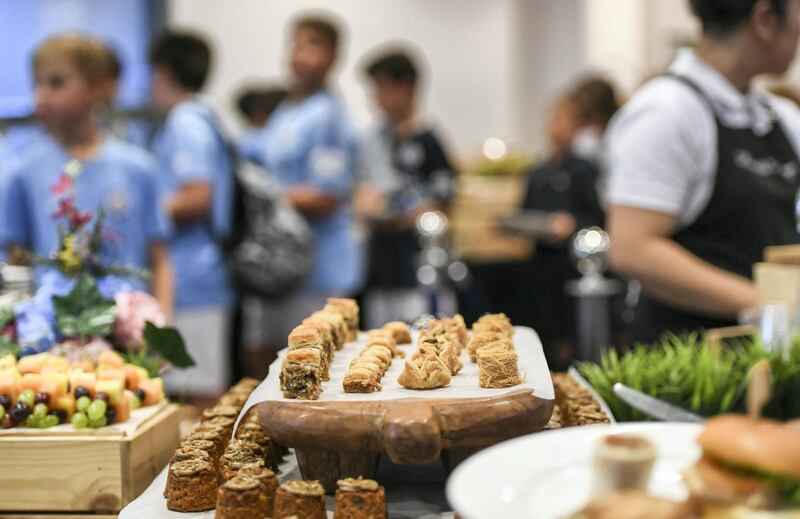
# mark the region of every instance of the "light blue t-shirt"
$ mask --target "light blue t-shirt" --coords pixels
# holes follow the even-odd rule
[[[302,292],[318,294],[350,294],[359,288],[361,281],[361,251],[357,244],[352,227],[353,219],[350,200],[356,179],[358,144],[356,134],[340,102],[329,91],[321,91],[299,102],[284,101],[273,114],[263,132],[261,141],[262,165],[277,178],[284,187],[308,185],[340,198],[341,203],[332,215],[324,217],[309,217],[309,222],[315,236],[315,253],[312,271],[301,287]]]
[[[152,156],[142,149],[106,136],[96,157],[82,162],[83,166],[75,181],[75,204],[80,211],[89,211],[95,219],[101,206],[105,213],[105,239],[101,259],[104,265],[146,270],[150,268],[149,246],[154,242],[165,240],[169,232],[167,223],[159,209],[158,166]],[[13,162],[5,176],[4,188],[0,189],[0,245],[4,249],[13,244],[24,245],[38,256],[49,257],[58,249],[58,221],[52,215],[57,209],[59,196],[52,190],[71,158],[61,146],[48,135],[44,134],[31,143]],[[41,282],[45,270],[37,269],[37,283]],[[144,281],[137,281],[137,288],[146,289]],[[94,220],[86,226],[91,229]]]
[[[224,257],[219,243],[230,233],[232,196],[232,167],[225,143],[218,128],[213,113],[210,108],[197,98],[191,98],[173,107],[153,142],[153,150],[164,172],[165,189],[169,193],[174,193],[184,184],[198,182],[211,182],[213,192],[210,218],[174,227],[169,243],[169,249],[176,280],[176,308],[229,306],[233,299]]]

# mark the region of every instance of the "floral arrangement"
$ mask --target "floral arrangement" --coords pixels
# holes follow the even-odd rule
[[[95,398],[95,381],[104,389],[98,392],[107,405],[96,405],[114,413],[103,421],[97,416],[93,425],[101,426],[119,419],[118,410],[128,391],[128,410],[131,402],[158,401],[163,397],[163,386],[158,375],[170,366],[185,368],[194,364],[177,329],[166,327],[166,316],[158,303],[150,294],[135,290],[135,278],[146,278],[148,273],[102,264],[101,255],[105,243],[115,237],[103,226],[104,216],[101,209],[95,219],[90,212],[80,212],[75,205],[74,183],[82,168],[79,162],[71,161],[52,190],[57,197],[58,207],[52,218],[58,222],[59,247],[50,258],[31,258],[31,263],[48,267],[39,280],[39,287],[33,297],[0,302],[0,417],[3,426],[19,425],[31,416],[40,396],[53,411],[58,409],[57,397],[70,396],[73,404],[82,396]],[[65,417],[88,412],[63,403]],[[63,373],[66,378],[56,377],[60,384],[40,386],[53,373]],[[35,401],[31,402],[28,392],[18,399],[25,390],[34,393]],[[38,423],[56,424],[43,418]]]

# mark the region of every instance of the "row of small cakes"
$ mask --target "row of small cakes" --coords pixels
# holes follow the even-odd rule
[[[165,491],[169,510],[184,512],[210,511],[216,504],[217,486],[231,477],[233,472],[241,468],[239,458],[232,456],[231,451],[247,449],[259,456],[257,465],[263,468],[267,464],[275,468],[279,462],[279,452],[261,428],[254,408],[246,415],[236,432],[236,440],[230,440],[235,422],[249,396],[259,383],[256,379],[243,379],[220,398],[216,405],[203,411],[200,422],[195,425],[176,451],[170,463]]]
[[[350,364],[343,377],[343,388],[346,393],[369,393],[381,390],[381,380],[388,370],[394,358],[404,355],[397,347],[398,344],[407,344],[411,342],[410,330],[405,323],[393,322],[380,329],[370,330],[367,334],[367,345]]]
[[[388,515],[385,494],[385,489],[374,480],[349,478],[337,481],[337,489],[335,493],[335,504],[334,517],[345,519],[386,519]],[[271,517],[278,518],[285,518],[294,517],[306,519],[323,519],[327,518],[325,506],[325,488],[317,481],[287,481],[279,487],[276,494],[274,510]]]
[[[522,382],[518,367],[518,358],[513,341],[514,329],[511,322],[505,314],[485,314],[473,324],[471,336],[467,344],[467,349],[471,361],[477,363],[479,374],[479,386],[485,388],[502,388],[517,385]]]
[[[317,400],[322,391],[322,382],[329,379],[329,368],[336,351],[341,349],[347,341],[356,340],[359,323],[359,307],[353,299],[331,298],[322,310],[313,313],[291,332],[288,338],[288,350],[282,363],[280,377],[281,390],[286,398],[295,398],[309,400]]]

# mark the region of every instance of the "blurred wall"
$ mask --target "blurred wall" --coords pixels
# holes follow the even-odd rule
[[[231,106],[233,94],[248,79],[280,80],[284,75],[289,22],[297,13],[319,7],[335,14],[348,29],[345,51],[338,68],[337,85],[357,126],[366,127],[372,120],[372,106],[361,70],[362,59],[367,52],[377,45],[400,40],[410,41],[427,56],[427,79],[426,102],[450,142],[460,151],[475,149],[488,135],[518,135],[516,97],[505,95],[511,88],[511,68],[516,55],[512,47],[516,0],[485,1],[481,0],[438,1],[422,0],[338,1],[332,0],[238,0],[234,2],[221,2],[217,0],[173,0],[168,4],[167,19],[172,26],[194,28],[203,32],[213,40],[216,53],[216,66],[208,91],[222,108],[226,109],[225,119],[232,127],[237,122]]]
[[[588,71],[605,73],[617,83],[625,96],[649,77],[664,70],[679,45],[695,41],[697,27],[684,0],[238,0],[232,3],[215,0],[168,0],[167,20],[172,26],[193,28],[207,34],[215,45],[216,67],[207,90],[222,109],[224,119],[232,130],[239,126],[231,101],[237,89],[248,80],[279,80],[284,76],[287,29],[293,16],[310,8],[320,8],[335,14],[348,29],[346,51],[339,65],[336,83],[358,128],[366,127],[373,119],[373,108],[360,67],[365,54],[376,46],[393,41],[409,41],[426,55],[427,69],[426,106],[454,149],[463,157],[477,154],[485,138],[496,136],[507,140],[511,148],[536,153],[546,149],[544,127],[549,105],[562,87]]]

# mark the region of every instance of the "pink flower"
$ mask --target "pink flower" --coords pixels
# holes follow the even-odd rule
[[[114,338],[127,347],[141,347],[143,343],[143,333],[147,320],[158,326],[165,326],[166,318],[158,302],[149,294],[142,292],[123,292],[115,295],[116,311],[116,319],[113,332]]]
[[[80,212],[76,210],[70,216],[70,220],[72,228],[76,229],[82,227],[91,220],[92,216],[90,212]]]
[[[62,173],[60,176],[58,181],[51,187],[51,191],[55,194],[62,194],[67,192],[71,187],[73,183],[73,178],[66,173]]]
[[[74,200],[70,197],[66,197],[58,200],[58,208],[52,215],[53,218],[59,218],[63,217],[68,216],[75,212],[74,204]]]

